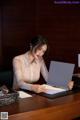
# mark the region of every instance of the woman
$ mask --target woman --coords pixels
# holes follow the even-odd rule
[[[44,61],[43,56],[47,49],[47,42],[46,38],[45,38],[42,36],[38,36],[36,37],[31,40],[30,46],[30,50],[23,54],[15,57],[13,60],[13,65],[14,77],[14,81],[13,88],[15,89],[19,88],[28,90],[33,91],[37,93],[43,92],[44,90],[44,89],[41,85],[37,84],[32,84],[39,80],[40,76],[40,71],[42,75],[47,82],[48,76],[48,72]]]

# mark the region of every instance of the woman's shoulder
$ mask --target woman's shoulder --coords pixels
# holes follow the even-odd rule
[[[13,60],[14,61],[19,61],[24,60],[22,59],[26,56],[24,55],[28,53],[25,53],[14,57]]]

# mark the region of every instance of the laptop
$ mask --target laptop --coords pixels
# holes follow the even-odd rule
[[[65,91],[70,91],[68,88],[68,83],[72,78],[73,73],[75,65],[76,64],[62,62],[58,61],[51,61],[50,63],[49,74],[47,82],[47,84],[42,85],[47,89],[44,93],[45,96],[53,98],[58,96],[65,95],[67,94],[65,93],[70,93]]]

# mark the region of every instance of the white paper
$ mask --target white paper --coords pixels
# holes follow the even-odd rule
[[[80,54],[78,54],[78,67],[80,67]]]
[[[19,98],[26,98],[31,97],[33,96],[23,91],[18,91],[19,95]]]
[[[43,84],[45,85],[41,85],[45,88],[45,92],[43,93],[51,94],[55,94],[61,92],[66,91],[66,89],[53,87],[49,85]]]

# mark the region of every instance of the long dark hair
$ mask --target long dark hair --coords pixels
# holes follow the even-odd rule
[[[40,47],[41,47],[41,46],[46,44],[47,46],[47,39],[44,37],[40,35],[39,35],[35,37],[31,40],[30,44],[30,48],[32,51],[35,47],[36,49]]]

